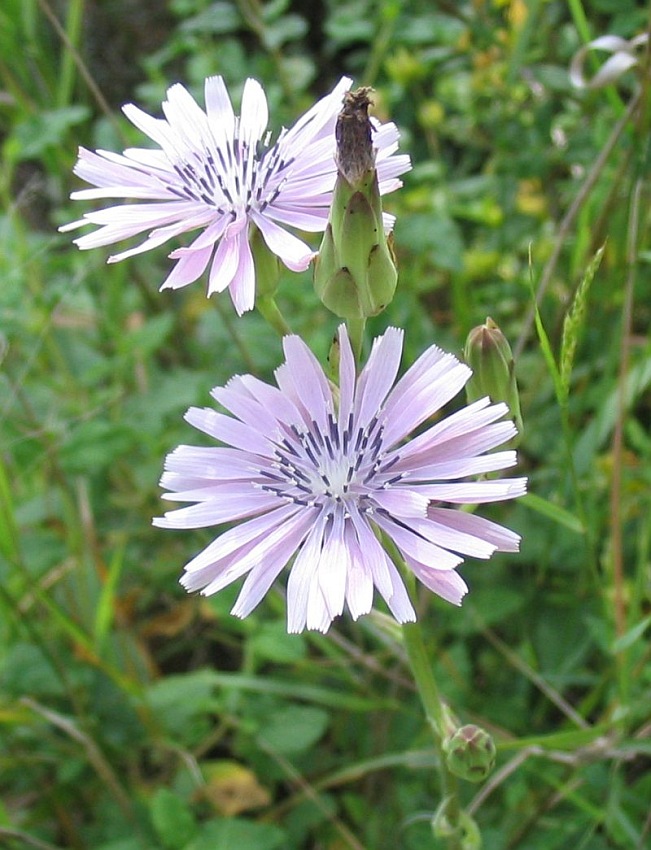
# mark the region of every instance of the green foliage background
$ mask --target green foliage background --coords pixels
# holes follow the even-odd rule
[[[246,76],[257,77],[268,93],[274,130],[291,122],[345,73],[376,89],[376,115],[396,121],[415,167],[386,205],[395,215],[401,284],[391,309],[371,323],[374,334],[391,322],[406,328],[406,363],[433,342],[459,354],[468,330],[492,315],[515,346],[526,434],[519,450],[532,495],[486,512],[523,535],[522,553],[463,566],[471,592],[461,611],[423,594],[419,603],[441,687],[461,719],[489,728],[498,743],[498,768],[485,785],[462,788],[489,850],[644,848],[651,842],[650,489],[651,476],[648,209],[649,75],[630,72],[606,90],[579,92],[569,84],[568,64],[580,45],[605,32],[630,37],[649,27],[649,7],[631,0],[403,0],[217,0],[4,0],[0,12],[0,139],[2,146],[0,243],[0,839],[6,846],[106,850],[416,849],[434,847],[429,824],[438,802],[434,756],[398,634],[380,611],[354,624],[344,617],[328,635],[286,636],[280,587],[244,622],[228,616],[237,588],[208,599],[188,597],[176,583],[183,564],[210,539],[210,532],[165,533],[150,526],[160,509],[157,483],[165,453],[196,436],[181,419],[189,404],[207,405],[209,388],[244,370],[268,376],[281,360],[280,343],[256,314],[237,320],[227,297],[206,300],[201,282],[178,292],[156,292],[169,267],[165,249],[106,267],[107,250],[80,252],[55,227],[80,216],[83,204],[68,201],[77,145],[117,150],[143,141],[118,110],[128,100],[157,114],[167,86],[181,80],[201,101],[204,76],[222,73],[236,101]],[[283,279],[279,299],[294,326],[323,358],[337,321],[318,307],[308,275]],[[532,292],[540,296],[539,326],[532,322]],[[626,112],[639,90],[638,110]]]

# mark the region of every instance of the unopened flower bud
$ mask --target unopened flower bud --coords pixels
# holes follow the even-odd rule
[[[477,782],[484,780],[491,772],[495,763],[496,749],[492,737],[483,729],[473,724],[460,727],[444,744],[444,750],[448,769],[455,775],[468,781]]]
[[[506,402],[518,430],[518,436],[521,436],[523,429],[519,398],[514,368],[515,364],[510,346],[497,324],[489,316],[483,325],[476,327],[469,332],[464,351],[464,359],[474,372],[466,386],[466,393],[469,403],[489,395],[492,402]]]
[[[361,88],[345,95],[344,104],[337,121],[336,130],[338,172],[328,223],[315,265],[315,289],[325,306],[338,316],[347,319],[366,318],[380,313],[393,298],[397,282],[397,274],[393,254],[384,231],[381,200],[375,163],[375,152],[372,139],[373,127],[368,115],[370,88]]]

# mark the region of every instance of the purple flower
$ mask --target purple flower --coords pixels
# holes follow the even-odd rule
[[[288,632],[309,628],[325,632],[346,605],[354,619],[370,611],[375,586],[399,623],[415,620],[415,614],[398,570],[382,546],[381,537],[390,538],[411,571],[429,590],[458,605],[468,589],[455,570],[465,555],[488,559],[494,551],[517,551],[520,536],[488,520],[449,506],[511,499],[525,493],[526,478],[462,480],[515,465],[515,451],[490,452],[517,432],[512,422],[503,420],[508,406],[482,399],[430,425],[407,441],[408,435],[428,420],[462,388],[472,372],[451,355],[432,345],[394,386],[401,358],[403,331],[392,327],[375,340],[368,362],[357,379],[352,351],[344,325],[339,330],[340,357],[339,389],[334,391],[314,355],[297,335],[284,337],[285,363],[276,370],[276,388],[250,375],[237,376],[211,394],[232,416],[209,409],[189,408],[186,421],[224,445],[216,447],[180,446],[167,457],[161,485],[169,491],[163,498],[196,504],[169,512],[153,524],[168,528],[194,528],[239,523],[226,530],[186,565],[182,585],[212,595],[240,577],[247,575],[232,613],[244,618],[257,606],[283,568],[293,559],[287,586]]]
[[[228,289],[238,314],[254,308],[255,276],[249,237],[252,225],[259,229],[267,246],[290,270],[304,271],[315,254],[308,245],[285,230],[285,226],[316,233],[325,229],[336,176],[334,127],[344,96],[352,81],[345,77],[289,129],[283,129],[274,145],[269,144],[267,99],[259,82],[249,78],[244,85],[239,119],[235,115],[222,77],[209,77],[205,82],[205,113],[180,83],[169,88],[163,107],[165,119],[155,119],[130,103],[122,108],[129,120],[159,145],[160,149],[126,149],[123,155],[101,150],[94,152],[81,148],[74,171],[79,177],[96,187],[71,193],[72,199],[133,198],[145,203],[124,204],[85,214],[83,218],[59,228],[65,232],[92,222],[98,229],[75,240],[81,250],[111,244],[150,231],[145,241],[108,259],[110,263],[152,249],[183,233],[202,229],[190,245],[173,250],[169,256],[178,261],[160,288],[180,288],[197,280],[209,268],[208,295]],[[398,131],[394,124],[376,124],[374,138],[381,192],[387,193],[402,185],[398,177],[411,167],[408,155],[393,156],[398,145]]]

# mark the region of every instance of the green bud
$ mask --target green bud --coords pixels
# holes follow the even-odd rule
[[[336,127],[338,176],[335,186],[329,220],[315,264],[314,280],[316,292],[326,307],[343,319],[362,319],[379,314],[393,298],[397,282],[397,273],[392,250],[383,228],[381,197],[379,191],[372,140],[372,126],[368,117],[369,88],[362,88],[347,94]]]
[[[473,374],[466,386],[466,394],[469,403],[489,395],[492,402],[506,402],[518,430],[518,437],[522,434],[523,428],[518,390],[515,376],[513,356],[508,342],[495,322],[489,316],[483,325],[476,327],[469,333],[464,350],[464,357],[467,363],[473,370]]]
[[[473,782],[483,781],[490,773],[495,765],[496,749],[492,737],[483,729],[473,724],[469,724],[459,728],[444,743],[443,747],[446,757],[446,764],[451,773],[463,779]]]
[[[280,262],[277,257],[267,246],[259,229],[252,224],[249,236],[249,241],[254,261],[256,285],[256,298],[274,297],[280,277]]]

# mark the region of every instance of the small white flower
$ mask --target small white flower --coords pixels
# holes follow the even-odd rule
[[[570,79],[573,85],[579,88],[598,89],[612,83],[625,72],[639,63],[639,48],[648,42],[648,34],[644,33],[629,40],[610,34],[598,37],[582,47],[575,55],[570,66]],[[590,80],[586,78],[584,72],[584,66],[587,55],[592,50],[600,50],[612,54]]]

